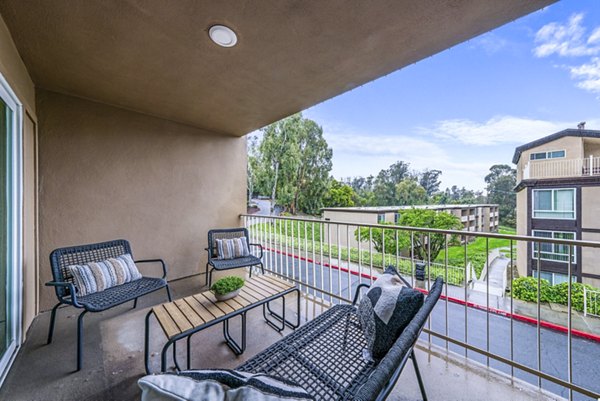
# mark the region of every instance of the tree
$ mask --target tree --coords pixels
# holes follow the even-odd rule
[[[249,136],[247,143],[248,152],[247,175],[247,187],[248,197],[247,201],[250,202],[255,192],[257,181],[258,160],[256,156],[257,150],[257,136]]]
[[[488,202],[498,204],[499,206],[499,218],[502,223],[513,228],[516,223],[515,217],[516,203],[516,194],[513,189],[516,185],[516,170],[508,165],[493,165],[490,169],[490,173],[484,178],[487,184]]]
[[[449,213],[425,209],[418,209],[415,208],[402,211],[398,224],[399,226],[441,229],[446,230],[458,230],[463,228],[462,223],[458,217]],[[425,261],[431,261],[435,260],[445,245],[446,235],[433,233],[421,232],[416,231],[412,236],[414,255],[419,259]],[[403,232],[403,243],[411,244],[411,235],[407,232]],[[448,238],[448,242],[453,242],[454,238]]]
[[[312,120],[303,118],[301,114],[295,114],[261,129],[262,139],[259,145],[249,149],[251,153],[249,157],[249,172],[255,181],[252,186],[254,190],[263,195],[269,195],[273,201],[272,208],[277,204],[294,214],[300,211],[308,213],[316,213],[322,205],[323,196],[327,192],[329,181],[329,176],[332,166],[332,152],[323,136],[322,128]]]
[[[439,178],[443,172],[439,170],[433,170],[425,169],[420,175],[419,179],[419,183],[425,190],[428,197],[430,197],[435,193],[439,191],[439,187],[441,183]]]
[[[384,249],[386,254],[393,255],[400,253],[400,250],[407,248],[410,244],[410,237],[406,237],[400,230],[393,229],[361,227],[355,230],[355,237],[357,241],[367,243],[371,241],[376,252],[383,253]],[[394,226],[394,223],[383,223],[383,225],[387,225]]]
[[[374,177],[371,175],[367,177],[356,177],[347,180],[347,185],[350,185],[354,191],[355,196],[354,201],[355,205],[360,206],[369,206],[375,204],[374,200],[373,185]]]
[[[471,204],[484,203],[486,200],[481,191],[468,190],[464,187],[460,188],[454,185],[450,188],[446,188],[445,192],[439,192],[434,195],[432,199],[432,203],[439,204]]]
[[[332,178],[329,190],[324,199],[324,207],[350,207],[354,206],[354,199],[356,195],[352,187],[346,184],[340,182]]]
[[[295,175],[296,183],[294,187],[294,198],[290,208],[291,212],[295,214],[300,211],[312,214],[318,213],[323,204],[323,198],[329,187],[329,174],[332,168],[332,158],[333,154],[332,150],[328,145],[323,135],[322,127],[312,120],[301,118],[299,132],[298,145],[300,158]]]
[[[393,205],[396,201],[396,185],[406,178],[410,177],[409,168],[409,164],[402,161],[398,161],[390,166],[388,169],[381,170],[375,179],[373,185],[374,201],[376,206],[388,206]]]
[[[428,198],[426,190],[413,179],[405,179],[396,185],[396,202],[395,202],[398,206],[411,205],[419,205],[427,203]]]
[[[286,182],[282,185],[280,178],[281,174],[290,175],[297,167],[298,155],[296,143],[295,143],[298,136],[299,115],[294,115],[261,129],[263,136],[257,150],[258,163],[261,165],[259,169],[260,175],[260,179],[264,186],[263,191],[268,189],[271,200],[275,200],[271,203],[271,212],[272,212],[276,202],[280,204],[290,204],[290,194],[289,187],[284,186]]]

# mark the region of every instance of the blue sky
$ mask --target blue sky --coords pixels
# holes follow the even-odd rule
[[[567,128],[575,128],[580,121],[586,121],[588,129],[600,129],[600,0],[564,0],[553,5],[346,93],[304,111],[304,115],[322,125],[327,139],[334,152],[332,173],[336,178],[374,174],[398,160],[408,161],[415,170],[427,168],[443,170],[442,187],[456,185],[474,189],[485,189],[484,178],[492,164],[510,164],[516,146]]]

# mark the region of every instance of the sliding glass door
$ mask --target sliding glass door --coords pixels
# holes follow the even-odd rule
[[[22,260],[21,251],[22,247],[21,230],[22,223],[21,214],[22,195],[21,176],[21,110],[16,98],[2,77],[0,75],[0,384],[3,379],[16,353],[21,338],[21,272]]]
[[[11,289],[9,283],[10,281],[8,263],[8,196],[8,144],[8,140],[7,129],[10,125],[11,115],[10,110],[4,101],[0,100],[0,125],[1,129],[0,142],[0,356],[6,352],[12,340],[12,334],[9,329],[9,325],[11,300],[10,293]]]

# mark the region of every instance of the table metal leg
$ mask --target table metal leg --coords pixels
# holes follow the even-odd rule
[[[191,339],[192,335],[191,333],[188,337],[187,335],[187,369],[190,370],[191,368]]]
[[[282,331],[286,325],[294,330],[300,326],[300,293],[298,289],[295,289],[297,296],[297,316],[296,323],[291,322],[285,318],[285,296],[281,297],[283,301],[282,315],[280,315],[276,312],[271,309],[269,303],[263,304],[263,315],[267,323],[277,331]],[[282,323],[282,327],[275,325],[267,316],[266,311],[268,311],[268,314],[278,321]]]
[[[144,357],[144,361],[146,374],[150,374],[149,359],[149,328],[150,330],[149,321],[150,317],[153,312],[151,309],[146,316],[145,319],[145,328]]]
[[[177,341],[173,341],[173,359],[176,371],[180,372],[182,370],[179,365],[177,361],[176,349],[176,345]]]
[[[232,350],[236,355],[241,355],[245,351],[246,345],[246,312],[240,313],[241,321],[241,346],[233,339],[229,332],[229,319],[223,320],[223,334],[226,343]]]

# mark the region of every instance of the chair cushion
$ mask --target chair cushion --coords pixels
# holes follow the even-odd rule
[[[309,400],[314,399],[305,390],[290,381],[280,378],[263,374],[254,374],[230,370],[195,370],[182,372],[178,375],[170,374],[162,374],[145,376],[139,380],[138,384],[142,390],[142,401],[168,401],[175,400],[204,401],[237,401],[248,400],[265,401],[288,400]]]
[[[251,255],[250,256],[231,259],[222,260],[214,259],[211,262],[214,268],[218,270],[235,268],[242,267],[247,267],[257,265],[261,263],[261,261],[258,257]]]
[[[425,296],[420,292],[404,286],[394,267],[390,266],[384,272],[373,284],[359,304],[358,315],[368,345],[363,352],[364,358],[368,360],[378,360],[384,357],[393,344],[421,307]]]
[[[140,296],[150,293],[166,286],[167,284],[165,280],[161,278],[147,277],[142,277],[141,279],[135,280],[124,284],[109,288],[101,292],[98,292],[77,298],[77,301],[84,306],[87,310],[95,312],[102,311],[132,300]]]
[[[98,262],[93,262],[83,265],[71,265],[66,268],[72,276],[79,296],[83,296],[102,291],[109,288],[136,280],[142,277],[130,254],[125,254],[114,258],[110,258],[106,260]]]
[[[216,239],[217,255],[217,259],[232,259],[236,258],[249,256],[250,254],[248,243],[246,237],[238,237],[240,238],[224,239]]]

